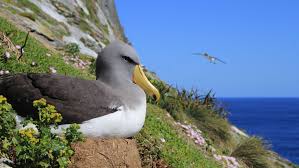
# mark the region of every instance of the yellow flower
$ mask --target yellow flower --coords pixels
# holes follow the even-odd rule
[[[30,137],[30,142],[33,144],[35,144],[39,142],[39,139],[38,139],[34,137],[32,137],[31,139]]]
[[[39,138],[38,140],[34,135],[38,134],[35,132],[37,131],[32,128],[28,128],[26,129],[21,129],[19,130],[19,134],[23,137],[27,137],[29,138],[29,142],[32,142],[30,143],[35,144],[39,142]]]
[[[36,107],[40,107],[43,106],[41,107],[46,106],[46,99],[42,98],[41,99],[33,101],[33,106]]]
[[[50,112],[55,113],[56,112],[55,107],[55,106],[49,104],[48,103],[47,108]]]
[[[5,96],[0,95],[0,102],[1,104],[5,104],[7,102],[7,98],[3,97]]]

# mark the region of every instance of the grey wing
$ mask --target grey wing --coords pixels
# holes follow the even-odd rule
[[[214,57],[214,58],[220,62],[224,63],[225,64],[227,63],[218,58]]]
[[[24,74],[22,75],[16,75],[13,79],[6,82],[6,89],[5,94],[16,108],[17,111],[23,116],[30,116],[37,117],[33,112],[32,101],[41,98],[45,98],[49,104],[56,106],[57,111],[61,113],[63,117],[63,123],[80,123],[87,120],[109,114],[117,111],[117,108],[123,104],[114,93],[112,89],[104,84],[99,82],[58,75],[50,74]]]
[[[201,53],[192,53],[192,55],[204,55]]]

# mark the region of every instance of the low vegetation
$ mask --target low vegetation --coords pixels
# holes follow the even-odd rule
[[[74,43],[70,43],[66,45],[65,48],[66,53],[71,54],[69,55],[75,56],[79,54],[80,53],[80,49],[78,45],[79,44]]]
[[[138,142],[140,153],[142,159],[143,167],[154,167],[161,166],[167,164],[171,167],[179,167],[183,168],[188,167],[199,167],[210,168],[221,167],[219,163],[218,164],[210,157],[205,156],[204,154],[200,152],[193,142],[186,139],[174,124],[174,120],[166,115],[167,112],[153,105],[148,104],[148,113],[144,127],[139,134],[135,137]]]
[[[244,139],[237,147],[232,153],[231,156],[238,158],[240,160],[245,163],[248,167],[261,168],[270,167],[269,158],[270,154],[268,150],[266,150],[270,147],[260,138],[256,137],[249,137],[251,138]]]
[[[167,111],[178,121],[184,122],[187,121],[194,123],[209,139],[213,141],[216,146],[220,147],[228,145],[231,145],[230,136],[230,126],[224,115],[223,108],[216,108],[216,103],[214,98],[209,94],[201,96],[197,90],[188,91],[184,89],[178,89],[167,85],[161,81],[151,79],[151,82],[160,90],[161,94],[161,100],[156,104],[161,108]],[[151,103],[155,102],[149,98]]]
[[[1,121],[0,138],[0,157],[9,160],[8,164],[10,164],[15,167],[45,167],[43,168],[52,167],[58,167],[62,168],[67,167],[70,162],[70,158],[74,152],[70,146],[72,142],[82,141],[83,137],[82,133],[78,132],[79,126],[75,124],[66,129],[63,136],[59,136],[51,133],[51,129],[50,125],[57,125],[62,119],[61,114],[56,111],[54,106],[47,104],[45,99],[35,100],[32,105],[36,108],[36,113],[38,113],[38,120],[33,120],[32,118],[28,118],[21,122],[21,125],[18,125],[15,120],[15,114],[11,105],[7,102],[6,98],[0,95],[0,117]]]
[[[42,73],[49,73],[51,67],[55,68],[59,74],[74,76],[87,79],[94,79],[95,77],[94,75],[89,73],[88,70],[81,70],[77,69],[71,65],[66,64],[63,59],[62,55],[54,51],[50,50],[43,45],[38,41],[32,37],[29,36],[26,46],[24,50],[24,55],[19,62],[16,58],[16,53],[10,53],[11,57],[6,61],[3,60],[3,56],[7,50],[7,45],[6,47],[3,43],[0,47],[0,70],[7,70],[11,73],[35,72]],[[0,17],[0,31],[4,33],[11,40],[13,44],[21,46],[23,45],[27,33],[20,31],[13,25],[4,19]],[[76,51],[72,49],[71,52]],[[33,66],[33,62],[35,63]]]
[[[144,127],[139,134],[134,137],[137,141],[138,146],[144,167],[221,167],[220,163],[215,161],[212,152],[206,149],[202,149],[175,124],[175,122],[194,125],[202,131],[208,145],[216,147],[217,156],[230,155],[238,159],[238,161],[243,162],[245,167],[266,166],[270,161],[268,153],[268,148],[264,144],[262,140],[254,137],[248,139],[244,137],[238,146],[232,139],[230,125],[226,118],[226,112],[222,108],[218,108],[212,93],[201,95],[195,90],[188,91],[183,89],[178,89],[170,86],[151,76],[150,79],[161,92],[161,100],[157,103],[149,97],[148,114]],[[69,158],[73,152],[69,145],[71,143],[82,139],[81,135],[78,131],[78,125],[73,125],[65,131],[63,138],[51,134],[48,126],[41,123],[58,123],[60,118],[54,107],[48,105],[42,100],[34,102],[41,119],[37,121],[29,119],[22,123],[24,127],[33,124],[37,126],[21,130],[17,129],[14,117],[15,114],[11,106],[6,101],[4,97],[1,97],[0,104],[0,139],[0,158],[4,157],[8,158],[16,164],[27,164],[27,167],[64,167],[69,163]],[[88,58],[92,63],[89,69],[78,69],[71,65],[66,63],[61,54],[55,51],[50,50],[30,36],[25,49],[25,55],[18,61],[16,58],[16,53],[10,51],[8,47],[0,39],[0,70],[6,70],[10,73],[24,73],[28,72],[49,73],[49,68],[54,67],[57,71],[57,73],[87,79],[95,79],[94,73],[95,69],[95,60]],[[16,45],[23,45],[26,33],[21,31],[4,19],[0,17],[0,32],[2,32]],[[76,47],[70,47],[70,53],[78,54]],[[9,59],[1,57],[8,51],[11,55]],[[86,57],[79,55],[79,57]]]

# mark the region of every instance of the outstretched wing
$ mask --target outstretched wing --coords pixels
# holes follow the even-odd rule
[[[192,53],[192,55],[203,55],[205,54],[199,53]]]
[[[223,61],[216,57],[214,57],[216,60],[222,63],[226,64],[227,63]]]
[[[209,59],[209,55],[206,53],[191,53],[194,55],[199,55],[204,57],[208,59]]]
[[[56,106],[57,111],[61,113],[63,117],[63,123],[80,123],[87,120],[109,114],[115,112],[122,104],[122,103],[110,87],[98,81],[90,81],[61,75],[51,74],[19,74],[5,77],[6,78],[1,79],[0,86],[0,94],[4,95],[13,106],[20,116],[24,116],[37,117],[32,106],[32,102],[37,99],[45,98],[49,104]]]

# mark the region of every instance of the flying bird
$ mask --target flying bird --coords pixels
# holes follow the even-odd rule
[[[80,129],[86,136],[93,137],[130,137],[136,134],[143,126],[146,114],[146,97],[145,92],[152,96],[158,100],[160,96],[159,91],[149,82],[144,73],[138,56],[136,52],[131,46],[119,41],[115,41],[106,47],[98,56],[96,62],[96,80],[87,80],[55,74],[28,73],[9,75],[0,78],[0,95],[5,96],[17,112],[17,122],[21,121],[26,117],[38,118],[37,113],[34,112],[33,101],[42,98],[46,99],[48,103],[54,105],[63,118],[62,124],[58,126],[58,129],[52,129],[52,132],[61,134],[63,129],[67,128],[69,124],[76,123],[80,124]]]
[[[193,53],[193,55],[200,55],[204,57],[210,61],[210,63],[216,64],[217,61],[222,63],[225,64],[227,63],[223,61],[216,57],[212,56],[205,52],[206,53]]]

